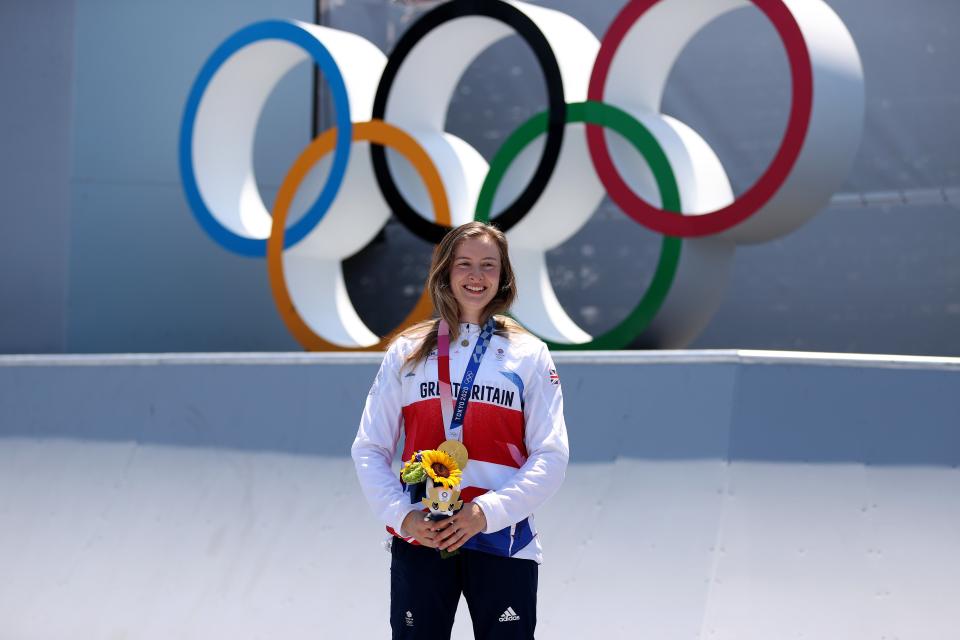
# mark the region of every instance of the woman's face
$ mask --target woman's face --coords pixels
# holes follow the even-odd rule
[[[487,235],[464,239],[455,249],[449,275],[451,289],[459,307],[461,321],[479,324],[482,311],[495,297],[499,286],[501,267],[499,251],[495,241]]]

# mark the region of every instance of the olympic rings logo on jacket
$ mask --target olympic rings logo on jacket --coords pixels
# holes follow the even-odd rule
[[[864,103],[862,68],[854,41],[838,16],[821,0],[631,0],[614,19],[601,42],[576,19],[557,11],[513,0],[452,0],[426,13],[405,32],[388,58],[371,42],[350,33],[293,20],[253,23],[225,40],[205,63],[189,95],[181,127],[180,168],[187,199],[201,227],[224,248],[242,255],[266,257],[275,303],[288,329],[307,350],[383,349],[386,341],[365,327],[346,294],[341,262],[373,240],[393,211],[399,222],[420,238],[436,243],[450,227],[473,219],[494,220],[510,237],[511,259],[522,284],[513,314],[554,348],[621,349],[639,336],[660,347],[683,347],[701,331],[719,304],[736,244],[768,241],[796,229],[822,208],[844,179],[861,137]],[[736,198],[717,155],[693,129],[659,111],[662,95],[672,64],[697,31],[718,16],[752,3],[775,27],[785,49],[791,74],[791,104],[786,130],[774,159],[751,188]],[[575,324],[559,304],[546,272],[545,252],[567,240],[588,221],[606,194],[635,222],[664,235],[655,274],[641,299],[622,322],[603,335],[591,336]],[[509,135],[489,165],[471,145],[444,130],[448,102],[460,76],[484,49],[513,32],[531,48],[545,80],[548,107]],[[260,112],[277,82],[292,67],[308,59],[320,67],[333,99],[336,125],[307,145],[283,181],[272,212],[268,212],[256,187],[252,165],[253,140]],[[428,316],[432,308],[425,290],[401,326]],[[407,163],[393,162],[386,147],[406,158]]]

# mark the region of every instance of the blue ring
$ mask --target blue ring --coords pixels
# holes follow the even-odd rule
[[[331,90],[335,110],[337,133],[332,166],[326,182],[317,200],[299,221],[285,231],[284,247],[288,248],[301,240],[318,224],[330,207],[343,181],[351,149],[352,131],[349,103],[342,73],[327,48],[302,27],[291,21],[264,21],[247,26],[231,36],[218,47],[203,66],[191,90],[185,107],[180,136],[179,161],[182,181],[188,202],[200,226],[219,244],[228,250],[244,256],[261,257],[266,256],[266,240],[246,237],[234,233],[222,225],[208,209],[200,194],[196,180],[192,157],[192,139],[198,107],[208,85],[218,70],[235,52],[257,41],[271,39],[288,41],[303,48],[321,69]]]

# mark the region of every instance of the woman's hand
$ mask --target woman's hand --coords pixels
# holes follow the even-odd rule
[[[442,550],[453,552],[457,550],[471,538],[486,529],[487,524],[485,516],[480,506],[472,502],[465,504],[459,512],[451,517],[433,524],[437,532],[435,536],[435,546]]]
[[[436,539],[438,535],[436,531],[437,523],[430,520],[425,512],[419,511],[410,511],[405,517],[402,524],[402,534],[406,536],[411,536],[420,544],[426,547],[435,548],[437,547]]]

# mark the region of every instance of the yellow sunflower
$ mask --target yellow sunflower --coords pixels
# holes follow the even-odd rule
[[[456,489],[460,484],[462,473],[455,460],[445,452],[437,450],[427,450],[422,452],[421,458],[423,467],[429,477],[437,484],[442,485],[448,489]]]

